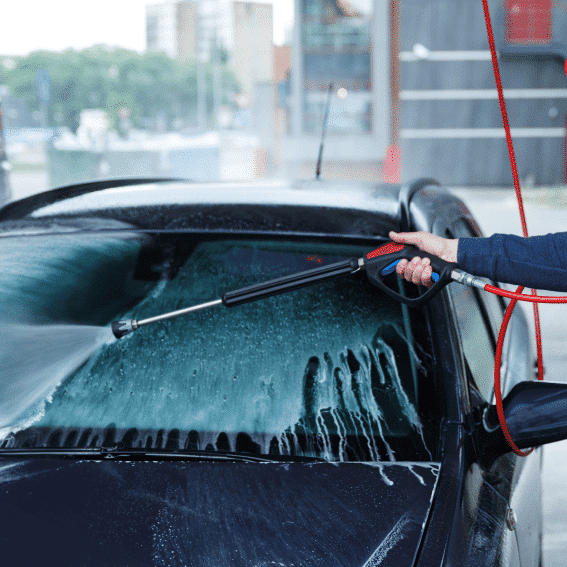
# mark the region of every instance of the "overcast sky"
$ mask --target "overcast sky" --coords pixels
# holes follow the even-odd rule
[[[145,48],[145,5],[153,2],[149,0],[99,0],[85,2],[81,0],[0,0],[0,55],[21,55],[37,49],[54,50],[62,50],[69,47],[80,49],[98,43],[118,45],[142,52]],[[293,15],[293,0],[255,0],[255,1],[272,3],[274,7],[274,40],[278,45],[283,42],[285,29],[292,25]]]

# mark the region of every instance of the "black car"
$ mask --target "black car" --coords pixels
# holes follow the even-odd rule
[[[402,186],[311,181],[250,184],[198,184],[176,180],[132,180],[94,183],[62,188],[11,203],[0,210],[0,547],[3,565],[112,566],[426,566],[470,565],[535,567],[541,563],[541,448],[519,459],[505,442],[492,404],[495,342],[505,305],[502,299],[453,282],[420,308],[409,307],[374,287],[363,270],[299,290],[231,308],[220,305],[147,326],[117,341],[109,329],[116,318],[141,319],[220,298],[224,292],[366,254],[386,243],[388,230],[425,230],[452,237],[481,235],[465,204],[429,179]],[[515,310],[502,359],[505,409],[513,439],[522,447],[567,438],[565,385],[534,383],[534,352],[522,310]],[[424,291],[391,275],[391,284],[403,296]]]

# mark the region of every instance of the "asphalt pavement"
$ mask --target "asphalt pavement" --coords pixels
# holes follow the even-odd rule
[[[28,171],[24,172],[20,171],[10,173],[9,182],[11,193],[11,200],[18,200],[37,193],[45,191],[49,188],[49,177],[47,171],[42,170],[38,171]]]
[[[567,489],[565,485],[567,478],[567,440],[545,446],[544,453],[543,486],[544,540],[544,567],[564,567],[567,563]],[[517,203],[514,190],[497,188],[459,188],[451,190],[463,200],[478,222],[485,236],[497,233],[522,234]],[[567,305],[539,305],[543,344],[543,357],[545,369],[545,380],[567,382]],[[527,226],[530,236],[567,231],[567,189],[549,188],[524,190],[524,203]],[[11,176],[12,199],[17,199],[46,190],[48,186],[47,174],[43,172],[13,172]],[[532,307],[521,306],[526,310],[533,329]]]

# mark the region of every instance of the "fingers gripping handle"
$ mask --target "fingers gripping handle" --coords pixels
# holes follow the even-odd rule
[[[367,254],[364,263],[368,278],[372,283],[397,300],[411,306],[419,306],[428,301],[433,297],[446,285],[452,281],[451,272],[458,267],[456,263],[449,263],[436,256],[426,253],[411,245],[407,245],[391,242]],[[386,284],[384,278],[395,271],[398,263],[403,259],[410,261],[417,256],[430,259],[433,272],[431,279],[435,282],[426,292],[415,298],[406,297]]]

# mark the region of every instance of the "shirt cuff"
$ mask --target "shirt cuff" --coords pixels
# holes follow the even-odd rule
[[[470,238],[467,237],[458,239],[457,258],[457,263],[461,269],[480,277],[486,277],[494,280],[492,272],[493,265],[492,243],[490,238]]]

